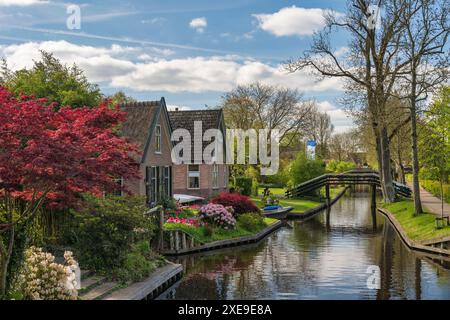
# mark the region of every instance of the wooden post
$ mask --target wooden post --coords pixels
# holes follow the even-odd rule
[[[327,182],[326,187],[326,204],[328,208],[330,205],[331,200],[330,197],[330,186]]]
[[[179,240],[180,242],[179,236],[179,232],[177,231],[175,231],[175,250],[178,251],[180,247],[180,245]]]
[[[182,232],[182,249],[186,249],[187,245],[186,238],[186,233]]]

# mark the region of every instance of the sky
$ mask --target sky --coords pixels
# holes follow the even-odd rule
[[[344,13],[345,0],[301,0],[297,1],[273,0],[244,0],[222,1],[207,0],[121,1],[79,1],[65,2],[53,0],[0,0],[0,56],[7,59],[9,67],[15,70],[31,66],[40,55],[39,50],[50,51],[65,63],[79,65],[85,72],[90,81],[99,84],[103,93],[112,94],[120,90],[139,100],[158,100],[163,96],[170,108],[195,109],[220,105],[223,94],[239,85],[257,81],[302,91],[306,99],[317,99],[320,109],[330,114],[336,132],[346,131],[353,125],[342,108],[338,101],[344,92],[339,79],[327,79],[320,81],[306,72],[288,73],[283,67],[283,63],[298,56],[309,47],[313,33],[324,25],[322,13],[326,8]],[[336,53],[345,50],[347,42],[344,35],[337,35],[332,38]],[[76,25],[77,19],[72,19],[79,8],[81,25]]]

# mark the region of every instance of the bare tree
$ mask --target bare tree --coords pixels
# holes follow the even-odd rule
[[[417,138],[417,117],[420,111],[419,104],[427,99],[430,93],[434,91],[438,86],[448,79],[448,75],[450,66],[450,56],[449,51],[445,52],[448,39],[450,32],[450,1],[446,0],[411,0],[407,2],[407,14],[399,18],[406,29],[402,39],[402,52],[410,61],[409,68],[402,77],[406,85],[406,94],[401,95],[409,101],[412,144],[413,184],[413,190],[415,214],[423,213],[420,196],[419,173],[418,147]]]
[[[254,83],[243,86],[239,86],[230,92],[224,95],[222,105],[224,112],[227,125],[232,128],[250,129],[251,128],[258,130],[263,128],[280,130],[280,141],[284,141],[283,145],[288,146],[294,141],[298,134],[306,131],[310,123],[311,112],[315,105],[309,101],[304,101],[302,95],[299,91],[290,89],[277,87],[258,83]]]
[[[325,159],[328,154],[328,145],[331,135],[334,130],[334,126],[332,125],[330,116],[326,112],[322,112],[316,109],[311,112],[311,124],[309,128],[308,133],[318,144],[318,148],[317,153],[321,159]]]
[[[401,40],[404,29],[400,17],[407,14],[408,1],[394,0],[387,1],[353,0],[348,3],[347,11],[344,17],[330,11],[326,16],[326,27],[314,35],[311,47],[299,59],[289,61],[286,66],[289,71],[294,72],[298,70],[310,70],[315,74],[321,77],[336,77],[344,80],[348,89],[359,92],[365,97],[364,105],[359,106],[365,111],[368,122],[371,126],[375,137],[378,162],[384,200],[389,203],[395,200],[395,192],[391,169],[388,127],[386,121],[386,104],[395,87],[398,76],[410,63],[410,59],[399,55]],[[331,47],[331,34],[336,31],[343,31],[350,35],[349,51],[345,54],[339,54]],[[373,22],[373,12],[370,5],[383,6],[383,11],[378,27]]]

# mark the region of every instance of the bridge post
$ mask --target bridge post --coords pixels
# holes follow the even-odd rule
[[[328,183],[325,185],[326,189],[326,204],[328,208],[330,205],[331,200],[330,197],[330,185]]]
[[[376,184],[371,184],[371,211],[372,217],[373,229],[376,230],[376,224],[377,226],[376,219]]]

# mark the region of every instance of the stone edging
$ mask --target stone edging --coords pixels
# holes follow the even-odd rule
[[[183,272],[183,265],[171,263],[169,260],[167,264],[155,270],[149,277],[142,281],[131,284],[125,288],[119,289],[104,297],[102,300],[138,300],[151,299],[155,298],[180,279]]]
[[[277,221],[264,229],[255,235],[251,236],[245,236],[231,239],[214,241],[196,247],[176,250],[166,250],[162,251],[162,254],[170,256],[182,255],[187,254],[218,249],[248,244],[258,242],[269,234],[276,230],[280,228],[284,223],[283,221]]]
[[[301,213],[289,212],[287,217],[291,219],[303,219],[308,218],[318,213],[327,208],[327,204],[323,202],[323,204],[307,210]],[[345,192],[351,187],[347,186],[343,190],[336,195],[337,196],[332,199],[331,200],[329,206],[331,206],[339,200],[345,193]]]
[[[381,208],[376,209],[387,218],[394,227],[400,236],[403,242],[411,249],[419,251],[424,252],[430,253],[442,256],[450,257],[450,250],[442,249],[434,247],[424,245],[410,239],[403,228],[392,213],[385,209]]]

